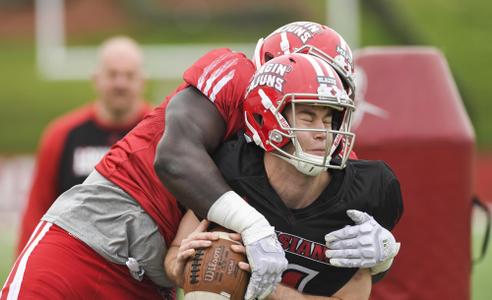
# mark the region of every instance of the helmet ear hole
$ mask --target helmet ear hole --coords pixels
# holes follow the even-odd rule
[[[268,62],[270,60],[274,58],[274,55],[269,52],[265,52],[264,57],[264,62]]]
[[[263,116],[262,116],[259,114],[253,114],[253,117],[257,124],[261,127],[263,127]]]

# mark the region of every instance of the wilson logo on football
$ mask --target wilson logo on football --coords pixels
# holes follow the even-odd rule
[[[219,231],[215,231],[219,233],[219,239],[212,242],[210,247],[202,249],[196,249],[195,256],[185,265],[184,284],[185,300],[203,299],[224,300],[243,300],[247,285],[249,281],[249,273],[239,268],[238,262],[242,261],[247,262],[245,254],[233,252],[230,246],[239,243],[229,239],[227,233]]]

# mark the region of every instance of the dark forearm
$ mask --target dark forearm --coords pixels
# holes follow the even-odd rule
[[[181,146],[176,145],[172,153],[171,151],[163,150],[167,153],[160,161],[155,164],[155,169],[162,182],[181,204],[188,208],[193,210],[199,217],[205,218],[208,210],[214,200],[218,199],[221,195],[230,189],[223,179],[221,174],[212,160],[205,150],[195,149],[196,145],[189,146],[185,145]]]
[[[177,199],[182,204],[191,209],[200,217],[205,217],[210,207],[222,194],[230,189],[210,156],[223,140],[225,133],[225,123],[214,104],[193,88],[187,88],[175,96],[168,105],[166,112],[166,127],[165,132],[157,148],[154,166],[156,172],[162,182]]]

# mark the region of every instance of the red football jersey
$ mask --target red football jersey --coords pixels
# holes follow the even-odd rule
[[[99,160],[115,142],[125,136],[147,113],[151,111],[151,107],[144,103],[140,110],[138,119],[122,126],[111,126],[99,118],[96,111],[96,104],[93,102],[53,120],[43,134],[37,155],[35,170],[32,183],[20,225],[20,234],[17,247],[17,255],[21,252],[41,218],[57,198],[61,194],[73,186],[82,183],[90,173]]]
[[[174,239],[182,214],[175,198],[161,183],[153,168],[153,163],[157,145],[164,131],[166,107],[176,93],[189,86],[194,86],[214,103],[227,124],[225,140],[233,135],[243,126],[242,105],[244,94],[255,69],[251,61],[243,53],[235,53],[228,49],[215,49],[203,56],[183,74],[184,83],[177,88],[175,92],[166,98],[163,103],[146,116],[128,135],[113,146],[108,153],[96,167],[97,171],[131,195],[155,221],[168,244]]]

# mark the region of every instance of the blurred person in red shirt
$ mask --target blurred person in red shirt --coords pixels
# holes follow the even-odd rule
[[[144,102],[142,94],[144,89],[143,58],[139,45],[129,37],[117,36],[104,41],[100,48],[97,66],[92,78],[93,85],[97,95],[95,101],[57,118],[47,127],[43,134],[38,151],[34,177],[23,216],[17,250],[17,255],[21,252],[29,237],[41,218],[58,196],[75,185],[82,183],[89,174],[93,171],[95,166],[114,143],[122,138],[150,111],[150,107]]]

